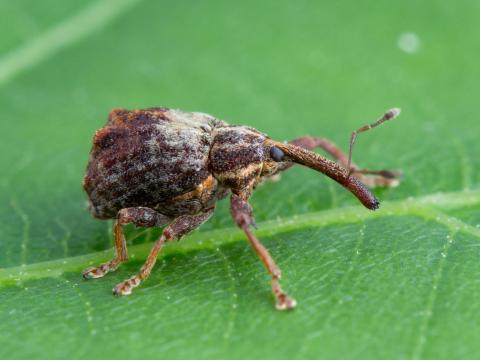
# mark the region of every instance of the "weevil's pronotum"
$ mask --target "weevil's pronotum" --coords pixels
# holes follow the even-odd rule
[[[230,125],[207,114],[174,110],[162,107],[130,111],[118,108],[110,113],[106,126],[96,132],[83,185],[89,197],[89,208],[92,215],[100,219],[116,219],[114,226],[116,256],[109,262],[87,269],[82,273],[85,278],[98,278],[117,269],[120,264],[128,259],[122,226],[129,223],[142,227],[165,227],[161,236],[155,243],[146,261],[137,274],[117,285],[113,290],[114,294],[127,295],[144,280],[148,277],[165,242],[179,238],[198,227],[212,216],[216,202],[230,195],[231,214],[236,225],[241,228],[272,278],[272,288],[278,310],[294,308],[297,302],[283,291],[279,283],[281,273],[268,251],[255,236],[251,229],[254,221],[249,199],[257,185],[296,164],[300,164],[321,172],[332,178],[353,193],[366,208],[376,210],[380,203],[366,187],[383,186],[391,187],[398,183],[398,173],[393,171],[373,171],[361,169],[351,161],[351,152],[357,133],[365,131],[397,116],[400,109],[389,110],[375,123],[363,127],[352,133],[349,156],[327,139],[307,136],[286,143],[274,141],[264,134],[251,127]],[[336,159],[339,163],[327,159],[313,152],[314,148],[321,148]]]

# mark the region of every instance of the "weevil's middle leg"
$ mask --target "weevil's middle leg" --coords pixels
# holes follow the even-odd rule
[[[116,295],[130,295],[133,289],[149,276],[155,264],[160,251],[165,242],[175,239],[178,239],[182,236],[192,231],[210,218],[214,212],[214,208],[210,208],[204,212],[197,215],[184,215],[177,218],[164,229],[162,235],[155,243],[148,256],[146,261],[137,274],[115,286],[112,291]]]
[[[128,260],[127,248],[123,231],[122,226],[129,223],[132,223],[140,227],[148,227],[161,226],[167,223],[171,219],[149,208],[143,207],[138,207],[136,208],[125,208],[120,210],[117,215],[117,219],[114,226],[114,232],[116,256],[111,260],[96,267],[91,267],[84,270],[83,275],[84,279],[98,278],[102,277],[108,273],[116,270],[120,264]]]
[[[351,170],[352,175],[359,179],[363,183],[369,187],[396,187],[399,183],[398,179],[401,175],[401,172],[397,171],[387,170],[374,171],[370,170],[362,169],[354,163],[349,163],[349,156],[346,154],[332,142],[325,138],[305,136],[291,141],[289,143],[309,150],[313,150],[318,147],[326,151],[342,165],[346,168]]]
[[[232,216],[235,222],[245,233],[255,251],[265,266],[272,278],[272,291],[276,299],[276,308],[279,310],[293,309],[296,305],[296,301],[285,293],[282,289],[279,282],[281,276],[281,272],[268,251],[255,236],[250,229],[250,227],[253,223],[253,219],[251,207],[247,201],[242,199],[239,195],[232,194],[231,199],[231,210]]]

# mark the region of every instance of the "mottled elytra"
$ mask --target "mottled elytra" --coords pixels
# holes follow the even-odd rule
[[[263,181],[272,177],[296,164],[300,164],[321,172],[332,178],[353,193],[366,208],[376,210],[380,203],[367,187],[384,186],[391,187],[398,184],[398,172],[385,170],[375,171],[361,169],[351,162],[351,152],[357,133],[365,131],[399,115],[399,109],[390,110],[374,123],[363,127],[352,133],[349,156],[327,139],[307,136],[284,143],[275,141],[253,128],[246,126],[234,126],[204,113],[186,112],[164,108],[150,108],[131,111],[117,108],[110,113],[106,126],[96,132],[83,184],[89,198],[89,208],[92,215],[100,219],[116,219],[114,227],[116,256],[109,262],[84,270],[83,275],[86,279],[97,278],[117,269],[120,264],[128,260],[126,244],[122,226],[129,223],[142,227],[164,227],[163,233],[155,243],[146,261],[137,274],[117,285],[113,290],[116,295],[130,295],[132,290],[148,277],[165,242],[179,238],[198,227],[212,216],[217,201],[230,196],[231,215],[236,225],[241,228],[272,278],[272,290],[276,300],[276,308],[280,310],[295,308],[296,301],[282,290],[279,283],[281,273],[268,251],[255,236],[251,229],[254,224],[252,209],[248,201],[254,189]],[[331,161],[313,152],[314,148],[321,148],[339,162]]]

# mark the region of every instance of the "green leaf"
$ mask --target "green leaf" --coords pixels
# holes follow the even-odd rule
[[[402,2],[348,1],[321,3],[313,1],[167,2],[132,0],[96,0],[73,2],[27,0],[0,3],[0,22],[9,26],[0,36],[0,168],[0,358],[213,358],[446,359],[478,357],[480,322],[480,171],[477,108],[480,70],[477,64],[480,4],[469,1]],[[81,183],[94,131],[104,125],[108,112],[114,107],[137,108],[161,106],[206,112],[233,123],[251,125],[281,141],[307,134],[328,137],[346,150],[351,131],[372,121],[390,107],[402,107],[401,118],[358,137],[353,160],[368,169],[402,169],[406,175],[398,188],[374,191],[383,203],[377,212],[366,211],[344,188],[308,169],[296,167],[283,174],[282,181],[259,187],[252,199],[261,239],[283,271],[282,286],[298,300],[298,308],[291,312],[274,311],[268,276],[242,234],[232,226],[227,201],[221,202],[213,219],[188,237],[166,246],[150,278],[129,297],[114,298],[110,288],[138,271],[160,230],[126,229],[132,261],[101,280],[83,281],[80,270],[112,257],[112,222],[92,219],[87,211]]]

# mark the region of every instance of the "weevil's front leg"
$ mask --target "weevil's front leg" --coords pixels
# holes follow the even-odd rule
[[[231,213],[235,222],[245,233],[255,251],[265,266],[272,278],[272,291],[276,299],[276,308],[279,310],[293,309],[296,305],[296,301],[285,293],[282,289],[279,282],[281,276],[281,272],[268,251],[255,236],[250,229],[250,225],[254,224],[251,207],[247,201],[242,199],[239,195],[232,194],[231,199]]]
[[[115,286],[112,291],[116,295],[130,295],[133,289],[137,286],[150,275],[151,271],[155,264],[158,255],[164,243],[174,239],[178,239],[184,235],[192,231],[210,218],[214,212],[214,208],[211,208],[197,215],[183,215],[173,220],[163,231],[162,235],[155,243],[146,261],[137,274]]]
[[[350,167],[353,176],[357,178],[363,183],[369,187],[396,187],[399,183],[399,177],[401,176],[401,172],[397,171],[387,170],[374,171],[363,169],[351,162]],[[291,141],[289,143],[309,150],[313,150],[318,147],[324,150],[337,160],[342,165],[347,169],[349,165],[348,155],[346,154],[332,142],[325,138],[305,136]]]
[[[128,259],[127,249],[123,232],[122,226],[129,223],[132,223],[139,227],[149,227],[162,226],[169,222],[171,219],[149,208],[143,207],[139,207],[135,208],[125,208],[120,210],[117,215],[117,219],[114,226],[115,245],[116,255],[113,259],[96,267],[87,268],[83,273],[84,279],[98,278],[102,277],[108,273],[116,270],[121,263],[127,261]]]

